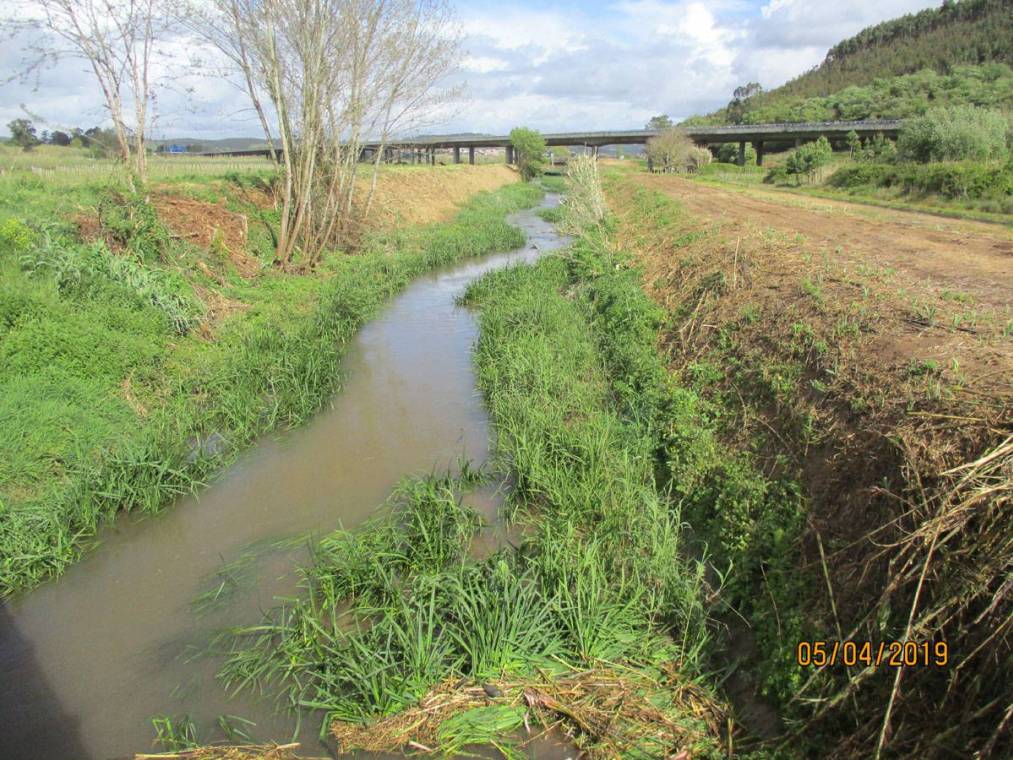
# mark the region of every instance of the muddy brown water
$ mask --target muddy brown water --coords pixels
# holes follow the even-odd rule
[[[206,649],[210,637],[225,625],[255,623],[279,596],[297,592],[296,567],[306,558],[305,542],[277,542],[281,539],[355,526],[376,511],[399,480],[408,475],[452,469],[464,458],[479,464],[489,455],[490,425],[475,383],[471,352],[478,331],[474,315],[454,303],[470,282],[492,270],[534,258],[567,242],[532,210],[511,215],[510,221],[527,232],[528,244],[516,251],[473,259],[419,278],[355,336],[342,363],[343,386],[326,408],[304,427],[260,441],[196,498],[184,498],[158,516],[143,519],[124,517],[101,533],[100,545],[60,577],[17,600],[0,605],[0,754],[1,760],[106,760],[152,749],[151,717],[161,713],[192,716],[205,740],[221,738],[217,717],[233,714],[256,723],[248,732],[257,740],[283,740],[295,734],[294,717],[278,713],[273,702],[245,695],[230,700],[214,674],[220,662],[192,655]],[[239,583],[211,611],[197,611],[194,599],[221,584],[227,567]],[[324,754],[312,743],[320,723],[307,720],[300,736],[310,754]],[[542,206],[558,205],[560,196],[548,195]]]

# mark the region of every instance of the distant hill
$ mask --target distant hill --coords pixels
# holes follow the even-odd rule
[[[267,147],[267,141],[263,138],[238,137],[218,139],[208,139],[192,137],[176,137],[164,139],[149,140],[148,144],[155,148],[161,145],[197,146],[206,151],[226,151],[259,149]]]
[[[486,138],[499,136],[489,133],[465,132],[460,133],[421,134],[419,134],[411,138],[420,140],[425,139],[443,139],[466,138]],[[392,140],[392,142],[397,142],[397,140]]]
[[[1013,106],[1013,88],[1009,66],[996,64],[1013,64],[1013,0],[965,0],[945,2],[941,7],[907,15],[865,29],[831,48],[820,65],[775,89],[750,98],[739,119],[732,118],[733,111],[726,108],[709,115],[689,119],[685,124],[718,123],[740,120],[749,123],[835,118],[903,117],[924,111],[939,94],[945,102],[964,102],[1007,108]],[[850,103],[839,109],[831,100],[842,94]],[[862,93],[855,90],[874,88],[877,92]]]
[[[154,148],[164,145],[196,146],[200,148],[200,152],[255,150],[267,148],[267,141],[262,138],[237,137],[218,139],[205,139],[193,137],[174,137],[147,141]],[[491,134],[467,132],[469,133],[435,134],[418,135],[411,139],[445,138],[490,137],[495,136]],[[280,144],[276,142],[276,146],[280,146]]]

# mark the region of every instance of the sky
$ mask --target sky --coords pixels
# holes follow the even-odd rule
[[[820,63],[829,47],[874,23],[939,4],[939,0],[628,0],[582,2],[458,0],[457,15],[463,42],[460,66],[445,84],[460,87],[462,93],[426,131],[504,133],[521,124],[544,132],[641,128],[652,115],[665,113],[676,120],[724,106],[736,86],[756,80],[769,90]],[[184,136],[207,139],[259,135],[258,125],[240,90],[225,80],[195,74],[185,65],[192,51],[168,46],[165,51],[175,59],[159,89],[154,137]],[[23,60],[22,37],[0,44],[0,132],[10,120],[32,114],[41,129],[63,129],[106,122],[90,75],[82,61],[65,60],[30,83],[4,82]],[[0,0],[0,17],[4,6],[24,9],[29,3]]]

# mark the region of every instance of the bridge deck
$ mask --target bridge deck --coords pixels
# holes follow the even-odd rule
[[[825,136],[829,139],[843,139],[851,130],[864,137],[880,134],[892,138],[896,137],[901,125],[901,120],[851,121],[686,127],[682,131],[699,143],[748,142],[810,140]],[[657,130],[622,130],[618,131],[598,131],[542,134],[548,146],[567,146],[582,145],[598,147],[613,145],[643,144],[661,132]],[[387,147],[407,149],[504,148],[510,146],[510,136],[470,136],[407,138],[388,142]],[[218,151],[199,154],[213,156],[267,156],[269,151],[265,150]],[[379,142],[364,143],[365,149],[377,149]]]

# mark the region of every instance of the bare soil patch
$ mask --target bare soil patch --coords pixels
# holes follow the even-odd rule
[[[982,302],[999,307],[1010,307],[1013,290],[1013,233],[1001,226],[984,223],[947,220],[927,214],[877,209],[845,202],[751,191],[726,190],[670,175],[646,175],[640,180],[644,186],[659,190],[685,204],[689,211],[701,219],[753,224],[759,229],[772,228],[785,233],[805,235],[809,246],[831,251],[841,262],[862,263],[901,270],[912,278],[930,278],[939,286],[970,292]]]
[[[247,254],[248,219],[246,215],[231,211],[221,204],[210,203],[167,193],[160,193],[152,196],[151,200],[161,220],[173,234],[203,249],[215,249],[227,255],[241,277],[248,278],[255,276],[260,267],[259,261]]]

